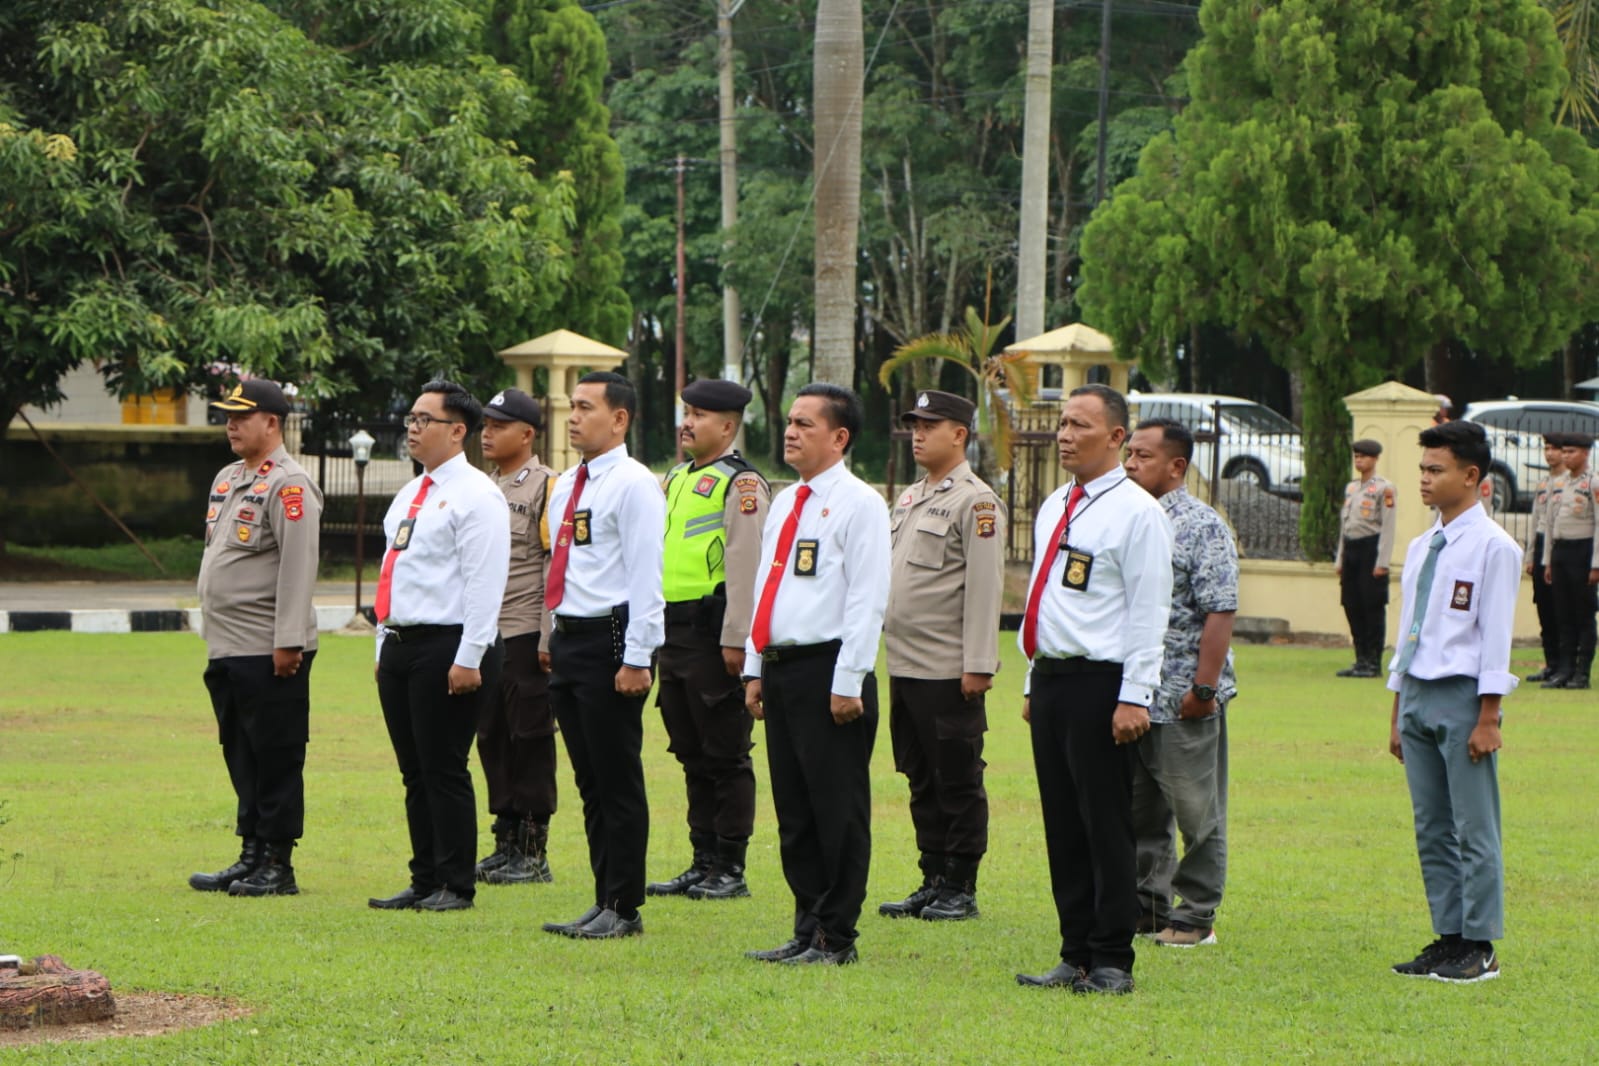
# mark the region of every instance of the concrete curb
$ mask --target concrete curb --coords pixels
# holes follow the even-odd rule
[[[121,610],[87,609],[52,611],[0,611],[0,634],[11,632],[71,631],[79,633],[203,632],[203,622],[199,608]],[[316,605],[318,631],[326,632],[341,630],[352,622],[355,612],[353,606],[332,606]],[[371,609],[367,608],[362,612],[370,617]]]

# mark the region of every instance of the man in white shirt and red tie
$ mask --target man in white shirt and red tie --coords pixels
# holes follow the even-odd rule
[[[1493,942],[1503,936],[1504,876],[1496,753],[1501,747],[1501,700],[1519,684],[1509,664],[1523,553],[1521,547],[1478,505],[1478,487],[1492,457],[1485,430],[1474,422],[1442,423],[1421,432],[1421,501],[1437,510],[1436,522],[1408,545],[1403,572],[1399,648],[1391,663],[1387,688],[1393,691],[1389,751],[1403,763],[1413,809],[1415,836],[1435,940],[1410,961],[1393,965],[1394,973],[1455,983],[1473,983],[1498,977],[1499,965]]]
[[[1053,892],[1061,930],[1061,963],[1045,974],[1016,976],[1022,986],[1071,988],[1080,994],[1132,992],[1133,942],[1139,911],[1131,801],[1131,746],[1150,728],[1149,707],[1160,684],[1164,640],[1172,589],[1172,531],[1158,501],[1129,481],[1119,459],[1128,431],[1128,409],[1123,395],[1101,384],[1074,388],[1064,407],[1057,436],[1061,464],[1073,479],[1039,505],[1035,527],[1035,565],[1019,643],[1030,662],[1023,713],[1030,724]]]
[[[409,451],[425,472],[398,492],[384,519],[387,547],[374,606],[378,623],[376,680],[383,713],[405,787],[405,805],[412,851],[410,884],[395,896],[368,900],[373,909],[445,911],[471,908],[475,891],[476,804],[468,761],[481,702],[497,691],[503,654],[497,623],[509,567],[510,523],[504,497],[493,480],[466,460],[464,441],[479,430],[482,408],[465,388],[448,380],[427,382],[406,418]]]
[[[649,816],[642,763],[642,711],[652,680],[653,658],[664,637],[663,554],[667,507],[658,479],[648,468],[629,456],[625,441],[637,405],[636,392],[627,377],[605,371],[586,374],[574,389],[568,436],[583,461],[560,476],[550,490],[546,513],[553,526],[544,602],[552,617],[549,695],[581,795],[594,882],[594,904],[574,922],[545,922],[544,931],[581,939],[613,939],[641,934]]]
[[[861,402],[854,393],[837,385],[814,383],[802,388],[791,406],[784,438],[784,459],[802,479],[773,499],[762,539],[772,563],[759,572],[745,666],[746,704],[754,718],[765,720],[769,772],[785,877],[796,900],[792,939],[775,949],[747,952],[748,957],[771,963],[841,965],[856,962],[857,922],[865,896],[870,856],[870,758],[879,717],[874,667],[888,594],[891,553],[887,506],[878,493],[848,471],[844,458],[863,425]]]

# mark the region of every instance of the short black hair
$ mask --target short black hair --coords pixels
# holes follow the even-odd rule
[[[620,409],[628,414],[630,424],[635,420],[637,408],[637,393],[633,384],[627,377],[612,371],[593,371],[579,378],[578,384],[603,384],[605,401],[608,407],[614,410]]]
[[[422,394],[437,393],[442,395],[444,410],[459,416],[466,427],[468,436],[475,434],[481,429],[482,409],[478,401],[464,386],[448,380],[434,379],[424,384],[421,390]]]
[[[1424,429],[1419,436],[1420,447],[1446,449],[1462,464],[1477,467],[1479,481],[1488,474],[1491,460],[1491,450],[1485,429],[1479,423],[1462,421],[1450,421]]]
[[[1092,395],[1101,399],[1106,411],[1107,419],[1112,428],[1119,426],[1125,430],[1129,427],[1129,411],[1125,397],[1115,389],[1103,384],[1088,384],[1072,389],[1067,399],[1083,395]]]
[[[798,391],[797,397],[814,396],[824,399],[824,413],[830,427],[834,429],[844,428],[847,432],[847,437],[843,452],[848,453],[863,425],[864,417],[862,402],[856,393],[839,385],[822,382],[815,382],[806,385]]]
[[[1163,417],[1142,420],[1136,427],[1135,432],[1150,429],[1160,429],[1163,441],[1174,455],[1183,459],[1188,463],[1192,462],[1195,438],[1191,429],[1175,419]]]

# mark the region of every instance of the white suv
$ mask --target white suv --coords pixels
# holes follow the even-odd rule
[[[1490,472],[1493,478],[1495,512],[1529,509],[1538,480],[1548,472],[1544,458],[1543,435],[1552,432],[1579,432],[1599,436],[1599,404],[1577,401],[1549,400],[1510,400],[1469,403],[1461,419],[1482,424],[1487,432],[1493,457]]]
[[[1135,412],[1135,421],[1157,418],[1172,418],[1204,437],[1217,432],[1215,461],[1221,477],[1245,481],[1271,493],[1297,498],[1301,495],[1304,472],[1303,442],[1299,428],[1278,412],[1255,402],[1227,395],[1183,393],[1141,393],[1133,390],[1126,398]],[[1209,479],[1212,467],[1212,445],[1208,438],[1197,441],[1192,465],[1200,477]]]

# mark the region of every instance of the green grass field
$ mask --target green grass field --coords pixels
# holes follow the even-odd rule
[[[740,952],[784,941],[791,919],[764,774],[749,874],[755,898],[723,904],[651,900],[642,939],[576,943],[539,932],[541,921],[574,917],[590,902],[578,800],[562,755],[562,805],[550,837],[556,884],[483,889],[475,911],[441,915],[369,911],[364,899],[404,886],[406,849],[399,781],[373,692],[369,641],[328,636],[315,668],[306,837],[295,861],[303,894],[291,899],[244,900],[190,891],[185,877],[232,860],[231,799],[200,677],[205,648],[193,635],[8,634],[0,640],[0,855],[23,854],[0,870],[0,952],[51,953],[107,973],[116,989],[221,994],[257,1008],[251,1018],[164,1037],[0,1051],[0,1061],[127,1063],[1083,1062],[1585,1063],[1599,1059],[1599,939],[1592,911],[1599,871],[1593,754],[1599,746],[1599,702],[1590,694],[1523,690],[1509,699],[1501,772],[1510,888],[1501,980],[1464,987],[1396,978],[1386,968],[1431,940],[1401,769],[1386,753],[1388,700],[1379,683],[1333,679],[1347,652],[1246,646],[1239,653],[1243,695],[1230,710],[1233,769],[1230,890],[1218,924],[1219,946],[1183,952],[1140,943],[1136,996],[1106,1000],[1016,987],[1012,974],[1051,967],[1058,949],[1014,650],[990,706],[991,849],[980,890],[982,919],[954,925],[878,919],[875,903],[905,893],[917,878],[903,780],[893,772],[885,721],[874,758],[875,854],[857,967],[802,973],[745,961]],[[682,781],[653,708],[647,715],[646,763],[652,808],[650,876],[673,875],[686,860]]]

